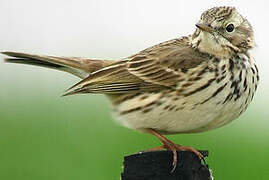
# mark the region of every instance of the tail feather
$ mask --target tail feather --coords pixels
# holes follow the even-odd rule
[[[57,68],[55,69],[60,68],[64,66],[62,66],[57,64],[49,63],[51,62],[42,61],[34,59],[27,58],[29,59],[21,58],[4,58],[5,62],[12,63],[22,64],[33,65],[44,67],[51,68]]]
[[[110,60],[94,60],[82,58],[70,57],[61,57],[37,55],[23,53],[13,52],[3,52],[1,53],[9,56],[13,58],[7,58],[6,57],[5,62],[11,63],[15,63],[32,65],[44,67],[63,71],[70,73],[83,79],[85,78],[91,73],[104,67],[114,63],[118,61]]]

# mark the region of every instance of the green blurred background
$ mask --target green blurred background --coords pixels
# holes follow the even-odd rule
[[[68,74],[36,67],[3,63],[4,56],[0,56],[0,179],[13,180],[74,180],[101,179],[108,180],[116,180],[120,178],[123,156],[160,145],[159,141],[153,136],[138,133],[120,126],[113,122],[109,112],[109,103],[103,95],[82,95],[66,97],[59,97],[65,89],[76,83],[79,79]],[[193,32],[195,23],[203,10],[218,5],[213,1],[206,1],[192,8],[192,4],[197,1],[172,1],[168,4],[164,2],[150,1],[128,1],[118,0],[113,2],[92,0],[87,2],[81,1],[34,1],[2,0],[0,4],[0,17],[4,18],[0,22],[0,50],[10,50],[57,55],[74,56],[87,56],[101,59],[105,58],[116,59],[125,57],[154,44],[182,35]],[[263,36],[269,26],[263,22],[269,17],[266,8],[267,2],[262,0],[260,4],[227,1],[229,5],[239,7],[240,12],[248,17],[254,26],[258,47],[256,55],[261,75],[261,83],[253,102],[245,113],[238,119],[232,123],[219,129],[199,134],[178,135],[168,136],[172,140],[178,143],[192,146],[198,149],[208,149],[210,154],[208,162],[213,171],[214,178],[218,180],[230,179],[243,180],[250,179],[265,180],[269,179],[269,170],[268,163],[269,159],[268,104],[268,79],[267,70],[269,64],[266,60],[269,38]],[[192,11],[188,18],[185,13]],[[151,8],[153,2],[155,8]],[[183,16],[184,20],[180,21]]]

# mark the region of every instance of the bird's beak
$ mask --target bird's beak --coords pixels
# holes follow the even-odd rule
[[[203,23],[197,23],[196,26],[197,27],[203,31],[205,31],[210,33],[214,30],[213,29],[209,24]]]

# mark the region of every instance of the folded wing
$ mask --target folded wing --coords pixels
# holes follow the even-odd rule
[[[165,42],[142,51],[135,55],[127,58],[121,61],[103,68],[90,74],[88,77],[71,87],[66,95],[81,93],[100,93],[111,94],[134,93],[148,91],[159,91],[162,89],[172,89],[177,87],[182,74],[187,72],[190,69],[200,64],[208,58],[207,55],[201,55],[190,46],[187,37],[181,39],[177,39]]]

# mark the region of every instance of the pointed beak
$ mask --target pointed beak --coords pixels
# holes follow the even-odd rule
[[[205,31],[210,33],[214,30],[213,29],[209,24],[203,23],[197,23],[196,26],[197,27],[203,31]]]

